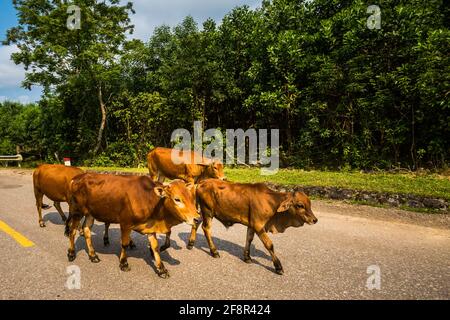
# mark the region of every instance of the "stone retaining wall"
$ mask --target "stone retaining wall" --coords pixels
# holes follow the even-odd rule
[[[410,194],[396,194],[359,190],[355,190],[333,187],[298,186],[294,185],[283,185],[271,183],[265,183],[271,188],[278,191],[301,191],[311,196],[336,200],[348,200],[363,201],[372,204],[380,204],[395,207],[406,206],[414,208],[423,208],[436,209],[441,211],[444,213],[449,213],[450,209],[450,201],[444,199],[424,197]]]

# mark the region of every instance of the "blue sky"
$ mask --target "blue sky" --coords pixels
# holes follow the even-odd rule
[[[136,14],[131,16],[132,22],[136,27],[132,38],[137,38],[147,41],[156,26],[163,24],[174,26],[182,21],[185,16],[192,15],[196,21],[200,24],[208,18],[212,18],[218,21],[235,6],[242,5],[248,5],[253,8],[260,6],[261,0],[132,0]],[[24,71],[23,66],[17,66],[10,59],[10,55],[16,48],[12,46],[6,46],[0,45],[0,101],[7,100],[18,100],[24,102],[29,102],[39,100],[42,90],[38,87],[34,87],[31,91],[21,88],[21,82],[24,78]],[[0,39],[3,40],[7,29],[17,25],[17,21],[16,12],[12,5],[12,0],[0,0]]]

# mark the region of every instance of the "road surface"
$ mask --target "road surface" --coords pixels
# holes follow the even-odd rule
[[[337,202],[313,201],[313,210],[320,221],[315,225],[288,229],[284,234],[270,235],[285,272],[283,276],[275,274],[270,257],[256,236],[252,248],[253,264],[246,264],[241,260],[246,231],[245,227],[237,225],[227,229],[215,220],[213,224],[213,236],[222,258],[216,259],[211,257],[201,229],[194,250],[185,249],[190,230],[189,225],[178,225],[172,231],[172,248],[162,254],[162,258],[171,275],[170,279],[161,279],[155,273],[145,237],[134,232],[131,237],[138,247],[129,253],[130,272],[120,272],[118,257],[120,246],[118,225],[110,228],[111,246],[104,248],[102,240],[103,225],[97,223],[94,227],[94,245],[102,262],[96,264],[89,262],[83,237],[76,239],[78,255],[74,262],[67,262],[68,239],[63,235],[63,224],[54,207],[43,212],[47,227],[39,228],[30,172],[25,170],[0,170],[0,221],[30,240],[34,245],[24,246],[0,228],[0,299],[450,299],[450,221],[448,215],[430,215],[361,206],[354,206]],[[80,289],[68,288],[67,283],[73,283],[66,269],[75,264],[80,270]],[[45,203],[52,204],[48,199],[44,198]],[[67,213],[67,204],[62,207]],[[367,288],[368,281],[372,289]]]

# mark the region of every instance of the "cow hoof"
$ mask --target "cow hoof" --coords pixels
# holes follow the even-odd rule
[[[71,262],[75,260],[76,256],[75,252],[73,252],[69,251],[67,255],[69,263],[70,262]]]
[[[135,250],[136,246],[133,242],[130,242],[128,248],[129,246],[129,249],[133,250],[134,248]]]
[[[68,219],[64,216],[65,217],[61,217],[63,222],[66,222],[67,220]]]
[[[188,251],[189,250],[193,249],[194,245],[194,243],[189,242],[187,246]]]
[[[284,273],[283,269],[276,269],[275,272],[279,275],[283,275]]]
[[[125,263],[121,263],[119,266],[121,271],[127,272],[131,270],[131,269],[126,261]]]
[[[160,252],[162,252],[168,249],[170,246],[164,245],[160,247]]]
[[[220,258],[220,256],[218,252],[216,251],[212,252],[211,251],[211,256],[214,258]]]
[[[244,257],[243,262],[244,260],[244,262],[249,264],[253,262],[251,258],[249,257]]]
[[[92,256],[89,256],[90,261],[94,263],[99,263],[100,261],[99,257],[96,255]]]
[[[157,272],[158,276],[164,279],[166,279],[170,277],[169,272],[165,269],[161,269],[163,270],[157,270]]]
[[[103,241],[104,241],[104,245],[105,247],[110,245],[109,239],[108,238],[104,238]]]
[[[46,227],[45,223],[42,221],[38,223],[40,224],[39,225],[41,228]]]

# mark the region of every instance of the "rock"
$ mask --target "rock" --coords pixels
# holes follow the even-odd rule
[[[425,207],[437,209],[442,209],[447,207],[444,200],[440,199],[436,199],[426,198],[422,200]]]
[[[421,201],[413,200],[409,200],[407,203],[407,205],[413,208],[420,208],[424,207],[423,203],[419,202]]]
[[[400,204],[399,200],[394,198],[395,197],[388,197],[387,199],[387,203],[392,206],[399,206]]]
[[[330,190],[329,195],[330,198],[336,200],[341,200],[343,198],[341,192],[340,194],[339,190],[333,189],[335,190]]]
[[[351,199],[355,198],[355,192],[351,190],[345,189],[343,190],[342,191],[342,197],[345,199]]]
[[[369,194],[365,193],[358,195],[357,201],[358,200],[360,200],[368,202],[376,202],[374,198]]]

